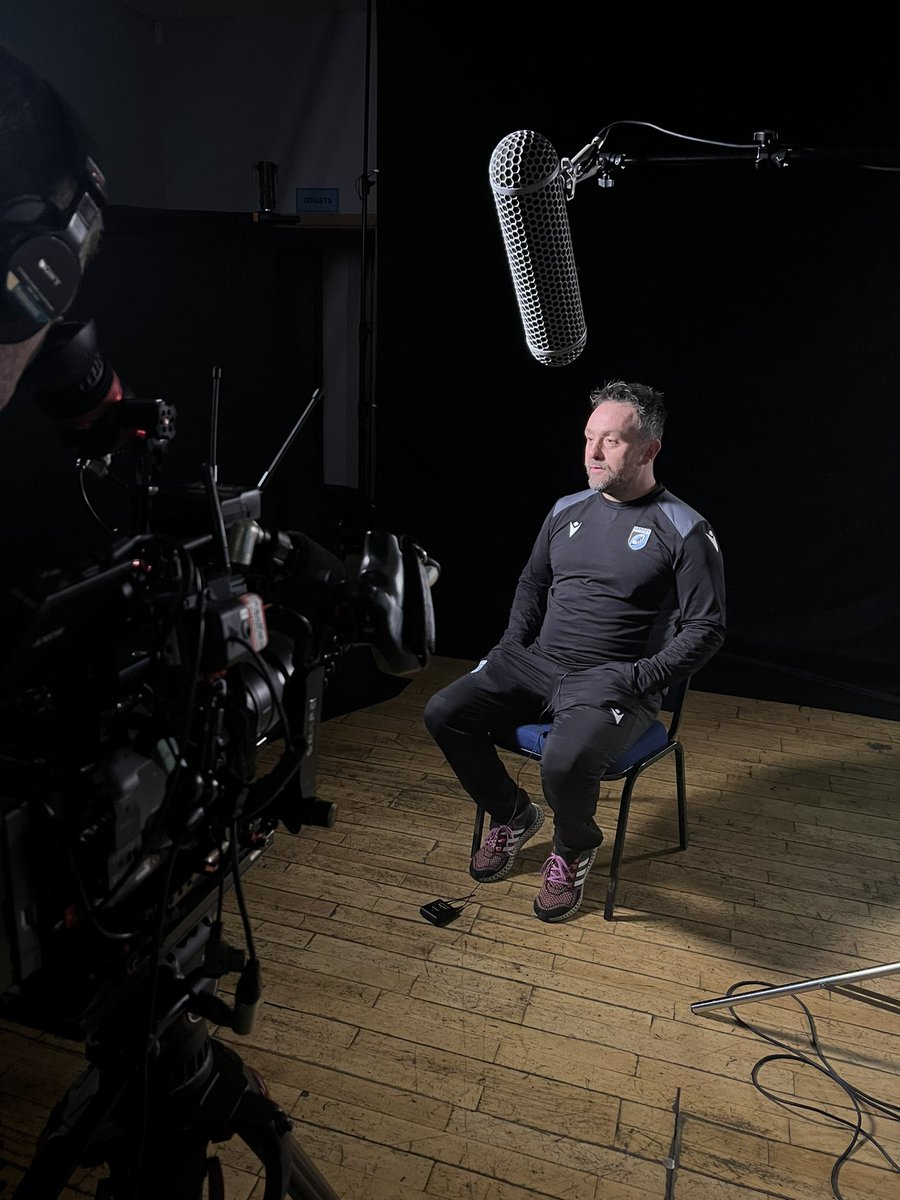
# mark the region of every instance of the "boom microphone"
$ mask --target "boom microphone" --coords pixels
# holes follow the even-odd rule
[[[572,363],[586,345],[586,331],[567,216],[564,184],[559,158],[551,143],[538,132],[523,130],[510,133],[496,146],[491,157],[489,174],[528,348],[535,359],[547,366],[557,366]]]

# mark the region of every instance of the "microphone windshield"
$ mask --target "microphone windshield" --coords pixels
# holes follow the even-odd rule
[[[489,175],[528,348],[534,358],[545,365],[556,366],[571,363],[582,351],[586,341],[586,331],[566,209],[565,188],[558,155],[548,140],[538,132],[523,130],[508,134],[494,149],[490,162]]]

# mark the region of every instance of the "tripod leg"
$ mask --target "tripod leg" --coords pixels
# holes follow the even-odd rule
[[[129,1081],[128,1076],[120,1077],[112,1087],[104,1087],[98,1070],[92,1066],[81,1075],[55,1107],[40,1137],[36,1154],[13,1195],[13,1200],[56,1200],[77,1167],[85,1161],[91,1148],[116,1133],[110,1121],[111,1114],[125,1091]]]
[[[213,1040],[213,1050],[221,1071],[241,1081],[246,1086],[229,1120],[230,1131],[242,1138],[264,1166],[265,1188],[262,1200],[283,1200],[286,1195],[292,1200],[340,1200],[332,1188],[291,1135],[292,1123],[281,1108],[269,1096],[263,1080],[256,1072],[246,1066],[235,1052]]]
[[[336,1194],[314,1164],[308,1157],[295,1139],[292,1139],[291,1147],[292,1157],[290,1178],[287,1195],[292,1200],[339,1200]]]
[[[161,1196],[168,1200],[202,1200],[205,1180],[210,1179],[210,1197],[214,1196],[215,1173],[211,1173],[207,1156],[208,1138],[201,1132],[194,1134],[159,1138],[151,1142],[144,1155],[140,1154],[138,1144],[129,1141],[107,1156],[110,1171],[107,1184],[109,1200],[158,1200]]]
[[[109,1176],[103,1182],[108,1200],[200,1200],[209,1171],[208,1144],[239,1135],[263,1165],[265,1178],[264,1200],[340,1200],[329,1184],[291,1136],[291,1120],[267,1094],[262,1080],[230,1048],[207,1038],[209,1070],[203,1070],[183,1090],[151,1086],[147,1096],[140,1085],[141,1075],[132,1068],[122,1071],[101,1071],[95,1065],[86,1070],[55,1107],[40,1138],[37,1152],[11,1200],[56,1200],[78,1166],[109,1165]],[[215,1195],[216,1175],[210,1174],[210,1197]]]

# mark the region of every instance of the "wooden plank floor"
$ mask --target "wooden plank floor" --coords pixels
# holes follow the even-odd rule
[[[635,799],[614,922],[601,919],[617,791],[603,797],[599,816],[608,836],[589,879],[583,911],[570,923],[545,927],[530,910],[550,835],[548,821],[508,880],[479,888],[457,922],[439,929],[422,920],[418,907],[430,899],[465,897],[473,811],[420,722],[426,697],[471,664],[439,658],[392,701],[329,721],[322,729],[318,795],[338,805],[336,825],[276,835],[276,843],[245,879],[264,976],[264,1000],[250,1037],[219,1034],[266,1077],[273,1095],[293,1117],[297,1138],[343,1200],[512,1200],[525,1197],[570,1200],[819,1200],[831,1196],[829,1174],[849,1135],[814,1112],[784,1108],[752,1087],[751,1070],[773,1047],[724,1015],[694,1015],[689,1006],[746,979],[772,985],[900,961],[900,723],[694,691],[684,714],[690,847],[678,854],[671,759],[644,775]],[[11,1194],[51,1105],[82,1065],[79,1049],[7,1024],[0,1033],[0,1195]],[[830,1061],[856,1086],[886,1103],[900,1104],[900,1015],[830,993],[806,995]],[[848,1100],[827,1077],[795,1060],[769,1064],[761,1078],[770,1091],[852,1117]],[[848,1162],[840,1179],[846,1199],[897,1200],[900,1176],[869,1146]],[[230,1200],[262,1200],[258,1163],[235,1138],[220,1148]],[[800,1011],[792,998],[736,1010],[774,1035],[802,1048]],[[868,1125],[900,1160],[900,1125],[880,1116]],[[868,986],[900,998],[900,973]],[[535,765],[524,763],[523,784],[539,797]],[[93,1194],[88,1175],[66,1190],[65,1196]]]

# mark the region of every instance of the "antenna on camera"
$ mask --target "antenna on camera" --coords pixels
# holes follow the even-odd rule
[[[261,491],[268,480],[282,461],[322,395],[321,388],[317,388],[313,391],[310,401],[298,419],[296,423],[269,466],[262,474],[257,484],[257,488]]]
[[[214,539],[219,551],[222,566],[227,573],[231,571],[231,558],[223,508],[215,477],[215,467],[211,464],[203,464],[204,484],[212,518]]]
[[[212,389],[209,464],[204,464],[204,483],[213,521],[215,541],[218,545],[223,567],[227,573],[231,571],[231,561],[221,500],[218,493],[218,422],[221,375],[221,366],[215,364],[212,369]]]
[[[212,399],[211,414],[210,447],[209,459],[214,483],[218,483],[218,461],[217,457],[218,433],[219,395],[222,370],[219,365],[214,365],[212,371]]]

